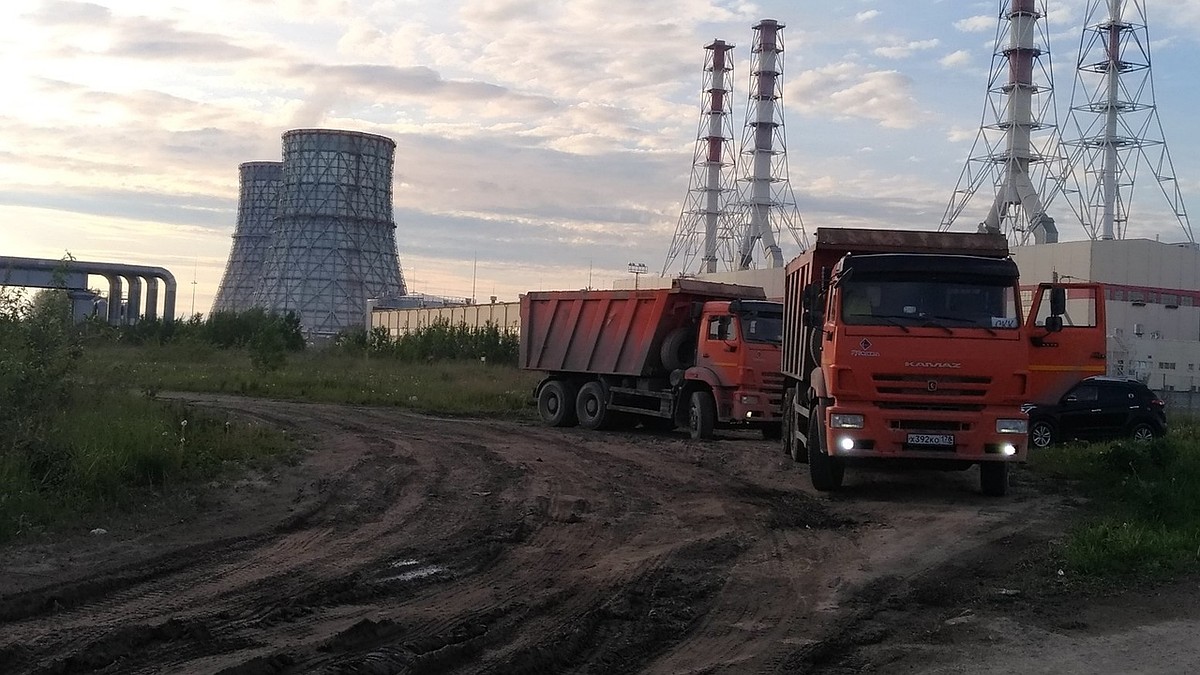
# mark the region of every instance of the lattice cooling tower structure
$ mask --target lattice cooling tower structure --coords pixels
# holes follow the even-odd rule
[[[331,336],[346,328],[363,326],[368,299],[401,297],[406,291],[397,253],[392,205],[392,182],[395,142],[388,138],[366,133],[321,129],[298,129],[283,133],[283,174],[278,211],[256,304],[276,313],[296,312],[305,331],[312,336]]]
[[[253,298],[261,283],[264,264],[271,238],[273,224],[276,214],[283,169],[282,162],[247,162],[239,165],[239,196],[237,221],[227,265],[212,308],[212,312],[241,312],[253,307]]]
[[[942,220],[941,230],[949,229],[979,189],[987,183],[992,189],[992,203],[978,229],[1005,233],[1015,244],[1057,242],[1058,232],[1053,219],[1046,214],[1045,205],[1058,186],[1057,179],[1065,165],[1065,154],[1057,142],[1057,116],[1053,98],[1053,74],[1049,53],[1049,37],[1042,20],[1046,11],[1046,0],[1000,0],[998,25],[984,113],[978,134]]]

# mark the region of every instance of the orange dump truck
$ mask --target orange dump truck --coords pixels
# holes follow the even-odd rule
[[[846,465],[880,463],[942,469],[963,469],[979,464],[982,492],[998,496],[1007,492],[1009,465],[1027,457],[1027,419],[1021,410],[1022,403],[1053,399],[1078,379],[1104,370],[1105,343],[1102,288],[1094,284],[1044,284],[1023,294],[1033,302],[1029,315],[1023,314],[1018,272],[1003,235],[989,234],[819,228],[814,246],[786,266],[782,370],[785,377],[783,447],[797,461],[808,463],[814,488],[831,491],[841,486]]]
[[[552,426],[579,426],[595,429],[643,424],[665,428],[686,427],[693,438],[710,438],[717,427],[758,427],[767,438],[778,438],[781,427],[780,331],[782,326],[782,303],[766,301],[762,288],[676,278],[670,288],[630,290],[596,290],[529,292],[521,297],[520,367],[545,373],[535,392],[542,421]]]

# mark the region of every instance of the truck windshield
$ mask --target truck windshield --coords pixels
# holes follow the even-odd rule
[[[839,283],[842,322],[849,325],[935,326],[942,328],[981,328],[991,330],[1016,330],[1019,324],[1015,289],[1010,280],[1001,277],[960,275],[919,278],[912,274],[894,275],[870,275],[857,273]]]
[[[781,313],[747,312],[739,316],[743,340],[749,342],[782,343],[782,335],[783,321]]]

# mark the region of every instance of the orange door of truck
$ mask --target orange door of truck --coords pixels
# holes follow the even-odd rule
[[[1085,377],[1105,374],[1107,347],[1104,287],[1099,283],[1055,283],[1039,285],[1032,293],[1032,301],[1025,328],[1029,339],[1029,378],[1027,389],[1029,402],[1048,404],[1055,403],[1072,386]],[[1051,330],[1061,324],[1061,330]]]

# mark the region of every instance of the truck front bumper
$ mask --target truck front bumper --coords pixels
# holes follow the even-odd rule
[[[729,403],[729,409],[728,422],[733,423],[771,423],[780,422],[782,418],[778,402],[773,400],[765,393],[758,391],[749,391],[735,390],[731,395]]]
[[[832,406],[825,409],[826,451],[832,456],[847,458],[904,458],[924,460],[987,461],[1025,461],[1028,447],[1027,422],[1023,415],[1009,409],[972,411],[968,414],[958,411],[910,410],[890,410],[871,407],[847,406]]]

